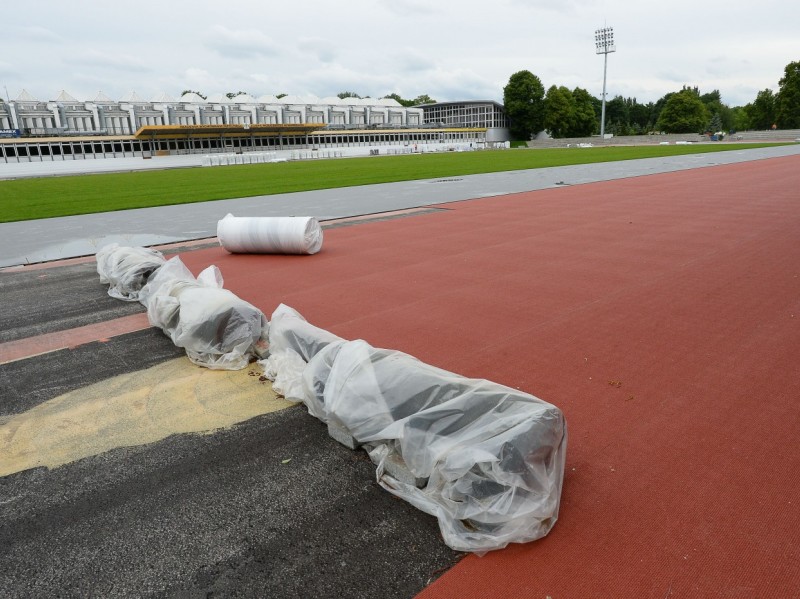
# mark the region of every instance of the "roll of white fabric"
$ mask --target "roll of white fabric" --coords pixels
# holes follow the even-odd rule
[[[323,232],[316,218],[312,217],[236,217],[229,214],[217,223],[217,236],[221,246],[232,253],[316,254],[322,248]]]

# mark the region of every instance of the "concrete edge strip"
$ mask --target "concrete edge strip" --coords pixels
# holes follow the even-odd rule
[[[447,210],[445,208],[430,206],[422,206],[413,208],[322,220],[320,222],[322,228],[335,228],[365,223],[430,213]],[[96,256],[92,255],[52,260],[39,263],[0,267],[0,274],[6,273],[25,272],[54,268],[64,266],[83,264],[95,261]],[[213,247],[219,245],[218,237],[210,237],[159,244],[148,246],[161,251],[169,253],[176,252],[181,249],[202,249],[206,247]]]
[[[151,327],[146,313],[139,313],[102,322],[7,342],[0,344],[0,365],[64,349],[72,348],[92,342],[102,341],[117,336],[146,329]]]

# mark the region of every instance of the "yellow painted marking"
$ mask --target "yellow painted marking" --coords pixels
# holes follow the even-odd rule
[[[216,371],[195,366],[186,358],[178,358],[142,371],[121,375],[57,397],[20,414],[0,418],[0,477],[41,465],[52,468],[119,447],[148,444],[177,433],[203,432],[231,426],[259,415],[296,405],[276,396],[269,382],[263,383],[249,372],[262,373],[257,364],[238,371]]]

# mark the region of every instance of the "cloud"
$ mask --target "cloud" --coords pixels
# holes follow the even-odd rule
[[[391,61],[392,69],[398,73],[422,73],[436,68],[435,63],[429,55],[414,49],[406,48],[398,51]]]
[[[719,89],[726,102],[739,104],[752,101],[761,88],[775,89],[787,63],[798,59],[796,25],[800,16],[800,3],[770,0],[744,13],[731,10],[720,0],[701,3],[679,0],[669,3],[626,3],[621,0],[498,0],[488,5],[480,0],[452,0],[438,3],[427,0],[352,0],[344,5],[322,0],[308,0],[302,5],[241,0],[237,4],[242,20],[225,20],[214,0],[181,1],[139,0],[136,10],[121,19],[103,21],[98,11],[80,11],[60,0],[38,0],[34,3],[4,2],[5,45],[14,50],[0,56],[0,82],[14,94],[24,88],[36,95],[64,88],[77,97],[93,97],[98,89],[122,95],[134,89],[144,98],[165,88],[174,96],[187,87],[210,94],[244,89],[255,95],[274,93],[332,95],[345,89],[376,96],[392,92],[412,98],[424,92],[442,101],[475,98],[502,99],[502,89],[511,74],[524,68],[538,75],[545,85],[581,86],[599,97],[603,79],[603,58],[595,55],[593,31],[606,23],[615,28],[618,49],[608,60],[608,90],[646,102],[687,85],[697,85],[704,91]],[[181,23],[181,35],[175,35],[175,23]]]
[[[579,11],[585,11],[598,5],[598,0],[561,0],[557,2],[550,0],[506,0],[505,3],[511,6],[510,10],[518,10],[522,9],[534,12],[547,11],[545,12],[571,14]]]
[[[390,73],[373,74],[333,63],[322,68],[312,69],[302,73],[295,73],[279,82],[283,91],[299,95],[310,93],[320,97],[333,96],[343,91],[352,91],[362,96],[379,97],[388,93],[394,86],[395,77]]]
[[[40,26],[26,26],[20,28],[20,32],[25,39],[29,41],[48,42],[63,42],[65,39],[51,30]]]
[[[466,100],[502,100],[502,86],[498,87],[497,83],[468,69],[449,69],[440,67],[432,70],[421,77],[415,76],[407,77],[402,80],[402,89],[410,90],[409,97],[415,97],[424,93],[439,101]]]
[[[330,63],[334,61],[337,55],[336,47],[333,43],[325,39],[317,37],[304,37],[297,40],[297,48],[302,52],[311,55],[319,61],[325,63]]]
[[[17,76],[19,73],[19,69],[14,65],[8,62],[0,60],[0,77],[4,77]]]
[[[270,38],[260,31],[255,29],[241,30],[232,30],[222,26],[218,25],[213,27],[206,45],[225,58],[241,59],[277,56],[280,51],[279,46]]]
[[[400,17],[409,17],[414,18],[422,16],[429,16],[436,13],[436,4],[425,0],[379,0],[378,4],[388,11]]]
[[[181,89],[190,89],[198,91],[207,96],[218,92],[219,78],[213,75],[207,69],[196,67],[190,67],[185,70],[180,80],[182,80]]]
[[[69,58],[69,64],[74,65],[106,69],[124,72],[145,73],[152,72],[154,68],[153,65],[137,57],[111,52],[102,52],[91,50]]]

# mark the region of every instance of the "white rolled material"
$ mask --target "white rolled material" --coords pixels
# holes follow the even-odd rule
[[[217,233],[220,245],[232,253],[314,254],[320,250],[323,242],[323,232],[316,218],[312,217],[238,217],[228,214],[218,222]]]

